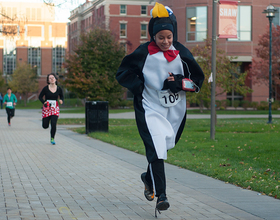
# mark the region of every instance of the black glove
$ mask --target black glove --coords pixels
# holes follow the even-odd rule
[[[164,83],[162,90],[170,89],[172,91],[170,92],[176,93],[182,90],[182,79],[184,79],[184,76],[180,74],[176,74],[175,76],[173,73],[174,81],[168,81],[168,79],[165,80]]]

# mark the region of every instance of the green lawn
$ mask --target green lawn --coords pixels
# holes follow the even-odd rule
[[[268,110],[245,110],[241,109],[243,110],[218,110],[215,112],[219,115],[228,114],[236,115],[239,114],[246,115],[267,114],[268,116]],[[211,114],[211,110],[203,110],[203,112],[201,113],[199,109],[188,109],[187,112],[188,114]],[[272,110],[272,114],[280,114],[280,111],[278,110]]]
[[[279,156],[280,150],[279,138],[280,124],[280,119],[273,119],[273,124],[267,124],[267,119],[218,119],[218,123],[216,127],[216,140],[210,140],[210,120],[198,119],[200,120],[188,120],[184,131],[176,147],[168,152],[168,158],[167,162],[178,166],[184,168],[216,178],[232,184],[256,191],[280,199],[279,189],[280,185],[280,170],[279,166],[280,160]],[[99,132],[94,132],[89,134],[89,136],[141,154],[145,154],[144,147],[136,126],[135,120],[124,119],[120,120],[114,119],[109,119],[109,133]],[[86,128],[73,129],[77,132],[84,133]]]
[[[71,113],[85,113],[85,108],[86,107],[82,106],[81,100],[75,99],[65,99],[65,104],[60,106],[60,112],[64,114]],[[216,110],[217,114],[251,114],[249,115],[256,114],[264,114],[268,115],[268,110]],[[36,109],[40,110],[42,106],[42,104],[39,100],[30,102],[25,106],[23,102],[23,100],[19,101],[16,107],[18,109]],[[204,110],[201,113],[199,109],[196,109],[188,108],[187,113],[190,114],[209,114],[212,112],[209,110]],[[132,112],[135,110],[133,109],[125,108],[122,108],[118,109],[109,109],[109,113],[115,113]],[[280,114],[280,110],[272,110],[272,115],[276,114]]]
[[[62,113],[85,113],[85,107],[67,108],[69,109],[65,108],[62,107],[60,111]],[[134,112],[134,109],[109,109],[109,113],[119,113],[130,112]]]

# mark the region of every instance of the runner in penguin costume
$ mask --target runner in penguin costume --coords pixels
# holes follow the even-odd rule
[[[166,196],[166,182],[164,166],[164,160],[167,159],[167,151],[173,148],[178,141],[185,125],[186,117],[186,92],[199,92],[204,80],[204,74],[189,50],[177,41],[177,23],[176,18],[171,9],[157,2],[151,12],[152,17],[149,23],[149,33],[151,37],[150,41],[138,47],[133,53],[126,56],[123,60],[117,72],[116,77],[117,81],[123,86],[129,89],[134,94],[134,106],[137,125],[139,133],[144,143],[148,162],[147,172],[140,175],[145,187],[144,194],[149,201],[153,200],[155,195],[157,200],[155,213],[168,209],[170,205]]]

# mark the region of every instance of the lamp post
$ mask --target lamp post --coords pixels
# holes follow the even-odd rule
[[[211,71],[213,82],[212,80],[211,87],[211,111],[210,134],[210,138],[213,140],[215,140],[215,134],[216,114],[215,98],[216,92],[216,46],[217,36],[216,32],[217,22],[217,6],[218,0],[213,0],[212,22],[212,50],[211,67]]]
[[[266,10],[263,11],[263,13],[265,13],[267,18],[269,19],[269,33],[270,37],[269,44],[269,115],[267,124],[268,123],[272,123],[272,115],[271,111],[272,97],[272,21],[275,16],[275,14],[277,11],[273,5],[268,5],[270,6],[267,6]]]

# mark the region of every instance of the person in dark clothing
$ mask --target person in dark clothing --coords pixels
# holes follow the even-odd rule
[[[46,130],[49,126],[50,121],[51,123],[51,132],[50,130],[51,138],[51,144],[55,146],[55,141],[54,141],[56,130],[57,121],[59,116],[59,107],[58,103],[63,104],[64,99],[62,89],[58,86],[57,85],[57,81],[56,77],[54,73],[50,73],[47,77],[47,83],[48,85],[43,88],[39,96],[39,100],[43,103],[42,114],[42,127]]]
[[[3,107],[3,96],[1,92],[0,94],[0,100],[1,110]]]
[[[152,201],[156,195],[157,199],[155,213],[166,210],[170,207],[166,194],[166,179],[165,175],[164,162],[167,158],[167,151],[173,148],[179,140],[184,128],[186,119],[186,92],[199,92],[204,80],[204,76],[203,72],[191,53],[188,49],[177,41],[177,23],[176,18],[171,9],[156,2],[154,7],[151,12],[152,17],[149,23],[149,33],[151,38],[150,42],[140,45],[135,51],[124,58],[116,74],[116,78],[119,83],[130,90],[134,96],[134,106],[137,125],[139,133],[144,143],[148,162],[147,172],[142,173],[141,178],[144,184],[144,194],[147,200]]]

